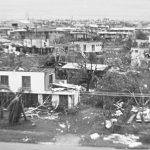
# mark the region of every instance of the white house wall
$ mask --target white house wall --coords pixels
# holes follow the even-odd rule
[[[31,85],[31,89],[30,93],[38,94],[38,99],[40,103],[43,103],[43,98],[42,94],[51,94],[52,96],[52,103],[54,107],[58,107],[56,106],[59,105],[59,95],[68,95],[68,108],[71,108],[78,104],[79,100],[80,102],[79,95],[79,89],[77,90],[70,90],[54,92],[53,89],[47,90],[45,90],[45,73],[43,72],[24,72],[6,71],[0,71],[0,76],[3,75],[8,76],[9,89],[13,92],[18,92],[18,90],[22,88],[22,76],[30,76]]]
[[[80,49],[82,52],[102,52],[102,42],[92,42],[88,43],[84,42],[77,42],[74,44],[78,44],[80,47]],[[93,51],[92,49],[92,45],[95,45],[95,50]],[[84,51],[83,46],[86,45],[86,51]]]
[[[75,91],[74,100],[74,105],[77,105],[79,103],[80,99],[80,95],[79,94],[80,92],[79,91]]]
[[[8,81],[9,83],[9,87],[12,92],[17,92],[19,88],[20,89],[22,86],[22,76],[30,76],[31,78],[31,93],[44,93],[44,72],[17,72],[13,71],[15,72],[12,71],[8,72],[10,71],[2,71],[1,70],[0,75],[8,75],[9,77]]]
[[[68,108],[70,109],[77,105],[79,102],[79,92],[75,92],[77,93],[74,93],[74,95],[68,95],[68,100],[67,98],[68,102]],[[59,95],[54,95],[56,94],[52,95],[52,105],[53,107],[57,107],[59,104],[60,98],[59,100]],[[62,95],[61,93],[60,95]]]
[[[52,95],[52,105],[53,107],[57,107],[59,104],[59,95]]]
[[[75,96],[69,96],[68,94],[68,108],[72,108],[72,104],[73,98]]]

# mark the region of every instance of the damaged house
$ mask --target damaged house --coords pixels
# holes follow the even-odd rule
[[[95,76],[92,78],[96,80],[92,80],[92,83],[90,84],[96,84],[98,80],[98,77],[102,77],[105,73],[106,72],[112,67],[107,65],[101,64],[92,64],[86,63],[86,67],[85,64],[73,63],[68,63],[66,64],[61,68],[64,74],[64,79],[67,79],[68,83],[81,85],[86,87],[85,83],[86,84],[87,84],[87,80],[89,80],[88,75],[92,75],[92,71],[94,73],[93,75]]]
[[[40,104],[41,104],[45,101],[44,100],[48,98],[51,105],[54,107],[68,108],[72,108],[79,103],[80,99],[79,98],[79,93],[80,87],[75,85],[67,84],[65,80],[64,84],[61,80],[61,82],[55,79],[55,69],[53,68],[38,68],[26,71],[26,70],[22,68],[19,68],[15,70],[5,70],[1,69],[0,72],[0,96],[2,96],[4,92],[5,93],[16,93],[20,91],[20,88],[23,94],[22,94],[26,104],[26,108],[35,105],[35,103]]]

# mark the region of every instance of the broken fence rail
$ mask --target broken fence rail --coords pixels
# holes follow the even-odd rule
[[[150,92],[149,94],[139,93],[126,93],[112,92],[80,92],[81,95],[86,95],[84,94],[89,95],[95,95],[104,96],[108,96],[112,97],[110,96],[119,97],[134,97],[132,96],[137,97],[150,97]]]

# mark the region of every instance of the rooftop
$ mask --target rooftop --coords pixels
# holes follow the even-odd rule
[[[124,30],[129,31],[127,30],[134,31],[135,29],[136,28],[129,27],[125,27],[121,28],[110,28],[110,30]]]
[[[29,69],[25,67],[15,67],[17,68],[11,67],[0,67],[0,71],[9,71],[22,72],[50,72],[55,68],[41,68],[33,67]]]
[[[79,69],[84,68],[84,64],[72,63],[68,63],[61,68],[66,69]],[[108,66],[109,65],[97,64],[92,64],[92,70],[97,70],[101,71],[105,70]],[[91,70],[91,64],[86,64],[86,68],[89,70]]]
[[[105,32],[101,31],[97,33],[100,34],[109,34],[110,35],[115,34],[113,35],[118,34],[123,34],[128,35],[128,33],[124,32],[115,32],[103,31]]]

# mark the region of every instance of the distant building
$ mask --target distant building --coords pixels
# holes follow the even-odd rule
[[[4,45],[2,46],[4,50],[5,53],[13,54],[13,53],[17,55],[21,54],[19,53],[21,52],[16,51],[16,47],[14,46],[10,43],[4,43],[6,44],[2,44]]]
[[[71,70],[79,70],[85,68],[85,64],[72,63],[69,63],[65,64],[62,68],[62,69]],[[100,71],[104,71],[108,66],[109,65],[99,64],[92,64],[92,65],[89,63],[86,64],[86,68],[87,70],[91,70],[96,71],[94,70]]]
[[[0,37],[3,38],[4,36],[4,38],[9,36],[10,32],[11,30],[12,32],[12,28],[0,28]]]
[[[75,42],[74,44],[80,45],[79,46],[81,53],[98,53],[102,52],[103,47],[103,43],[101,42]]]
[[[10,38],[17,40],[22,40],[26,39],[30,40],[34,39],[41,40],[46,40],[50,42],[48,43],[55,43],[59,38],[68,36],[67,31],[54,29],[50,28],[36,28],[34,29],[27,30],[25,29],[17,29],[10,32]],[[59,42],[58,40],[57,42]]]
[[[99,33],[98,31],[98,36],[101,38],[108,40],[111,40],[112,41],[118,38],[123,39],[127,38],[129,35],[128,33],[124,32],[116,32],[104,31],[100,31]]]
[[[89,32],[83,31],[79,30],[81,31],[71,31],[70,34],[72,38],[72,41],[85,41],[89,40],[92,36]]]
[[[142,48],[148,48],[149,44],[149,40],[144,40],[136,39],[137,47]]]
[[[139,27],[141,28],[136,28],[136,31],[142,31],[144,33],[150,33],[150,27]]]
[[[106,30],[108,31],[100,31],[98,32],[98,36],[101,38],[103,38],[107,40],[111,40],[112,41],[118,38],[123,39],[127,38],[128,37],[133,34],[134,34],[135,30],[135,28],[129,28],[125,27],[123,28],[110,28]]]
[[[135,28],[125,27],[121,27],[123,28],[110,28],[109,31],[111,32],[124,33],[134,33],[135,32]]]
[[[142,65],[142,61],[147,59],[145,57],[145,52],[149,49],[137,48],[132,48],[131,51],[131,64],[134,68],[134,66],[139,67]]]

